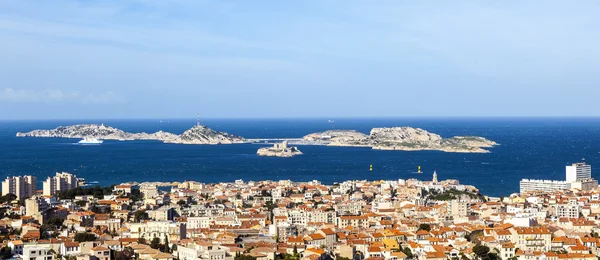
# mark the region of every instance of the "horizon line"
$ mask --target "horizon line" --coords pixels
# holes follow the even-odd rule
[[[543,115],[509,115],[503,116],[493,115],[491,116],[307,116],[287,117],[283,116],[279,117],[205,117],[200,119],[211,120],[270,120],[309,119],[322,119],[333,120],[337,119],[341,120],[348,119],[543,119],[547,118],[566,119],[600,119],[600,115],[596,116],[565,116]],[[114,118],[106,117],[104,118],[99,117],[95,118],[26,118],[18,119],[0,118],[0,122],[15,121],[78,121],[101,120],[185,120],[191,120],[196,121],[198,117],[120,117]]]

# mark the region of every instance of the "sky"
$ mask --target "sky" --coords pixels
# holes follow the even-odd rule
[[[213,118],[327,117],[564,116],[600,116],[600,1],[535,1],[408,1],[298,0],[282,1],[136,0],[66,1],[1,0],[0,5],[0,119],[181,118],[193,118],[198,114]]]

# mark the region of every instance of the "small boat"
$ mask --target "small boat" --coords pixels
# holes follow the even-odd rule
[[[420,174],[422,173],[421,168],[421,166],[418,166],[418,171],[415,173]]]
[[[81,140],[77,143],[80,144],[102,144],[103,142],[103,140],[101,140],[94,138],[85,138]]]

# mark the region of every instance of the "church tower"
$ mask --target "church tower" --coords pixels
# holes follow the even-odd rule
[[[437,183],[438,181],[438,177],[436,171],[434,171],[433,176],[433,180],[432,181],[433,183]]]

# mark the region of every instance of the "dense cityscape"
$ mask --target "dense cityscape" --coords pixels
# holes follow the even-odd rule
[[[600,193],[597,182],[591,178],[591,166],[583,163],[566,166],[565,181],[521,180],[521,193],[508,194],[504,197],[486,197],[476,187],[462,184],[457,180],[439,180],[435,171],[430,182],[415,179],[378,181],[355,180],[325,185],[316,180],[310,182],[276,181],[236,181],[232,183],[203,183],[192,181],[165,183],[125,183],[109,187],[87,186],[84,181],[69,173],[57,173],[43,181],[43,190],[38,190],[34,176],[13,176],[3,181],[1,202],[3,218],[0,222],[3,242],[0,252],[1,259],[102,259],[204,259],[209,260],[342,259],[519,259],[523,260],[556,259],[596,259],[600,254],[599,233]]]

